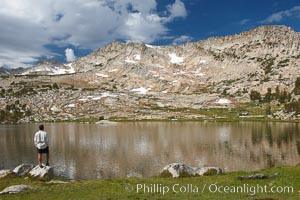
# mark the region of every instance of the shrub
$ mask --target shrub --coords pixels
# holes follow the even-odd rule
[[[288,99],[288,95],[287,91],[283,90],[285,91],[281,92],[278,98],[278,101],[281,103],[285,103]]]
[[[300,95],[300,77],[298,77],[295,82],[294,94],[296,95]]]
[[[59,89],[59,87],[57,83],[54,83],[52,87],[54,89]]]
[[[266,113],[266,115],[271,115],[271,106],[269,105],[268,104],[265,111]]]
[[[297,101],[285,104],[285,110],[288,112],[296,112],[296,114],[299,114],[300,112],[300,100]]]
[[[251,90],[250,95],[250,99],[253,101],[257,101],[255,100],[261,101],[261,94],[258,92],[254,90]]]
[[[267,103],[272,101],[272,91],[270,87],[269,89],[268,87],[267,92],[264,98],[264,102],[268,102]]]

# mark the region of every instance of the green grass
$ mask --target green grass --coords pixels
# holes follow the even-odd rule
[[[205,108],[201,109],[179,108],[168,108],[152,107],[152,110],[158,110],[167,112],[169,111],[173,112],[177,112],[184,117],[185,114],[198,114],[206,116],[206,117],[201,119],[204,120],[211,119],[220,120],[224,120],[226,117],[226,121],[243,121],[247,119],[238,118],[242,113],[247,112],[249,116],[255,116],[252,118],[246,118],[252,120],[259,119],[262,121],[266,120],[270,120],[271,119],[266,119],[258,118],[254,117],[257,116],[266,115],[266,108],[269,104],[260,104],[256,105],[255,103],[243,103],[245,104],[240,104],[235,107],[231,108]],[[271,111],[273,112],[282,107],[275,105],[270,105],[271,107]],[[219,118],[225,118],[223,119],[217,119]],[[180,119],[183,120],[185,119]]]
[[[26,179],[23,177],[9,177],[0,180],[0,190],[12,185],[19,184],[26,184],[39,187],[39,189],[12,195],[1,195],[0,200],[13,199],[23,199],[30,200],[41,199],[45,200],[52,199],[58,200],[63,199],[143,199],[162,199],[166,200],[171,199],[246,199],[300,199],[300,165],[293,167],[280,167],[254,172],[240,172],[226,173],[222,175],[186,178],[162,178],[158,177],[144,178],[130,178],[106,180],[95,180],[75,181],[69,184],[60,185],[56,184],[49,185],[42,181]],[[245,180],[241,181],[236,178],[239,176],[246,176],[261,173],[268,175],[276,173],[281,175],[273,179],[265,179]],[[281,188],[288,186],[292,186],[293,190],[280,193],[266,193],[261,191],[254,194],[255,187],[265,187],[269,190],[273,186]],[[248,192],[242,192],[236,193],[228,191],[227,193],[213,192],[215,185],[224,187],[227,186],[232,190],[236,186],[248,188]],[[152,192],[141,189],[138,193],[137,190],[138,185],[144,184],[152,189]],[[176,193],[181,186],[193,188],[190,192],[184,191]],[[156,193],[153,188],[155,184],[162,190]],[[163,187],[165,190],[170,189],[163,196],[162,192]],[[174,185],[176,191],[172,190]],[[126,191],[127,187],[131,191]]]
[[[299,122],[299,120],[280,120],[272,119],[265,117],[255,117],[258,116],[266,116],[266,107],[269,105],[271,106],[271,113],[273,113],[279,109],[284,107],[272,104],[262,104],[248,103],[244,103],[232,108],[205,108],[201,109],[181,108],[163,107],[159,107],[155,106],[151,107],[151,110],[158,111],[166,113],[170,111],[171,112],[177,113],[176,116],[170,116],[166,118],[148,119],[135,119],[123,117],[111,117],[107,120],[119,122],[169,122],[175,120],[179,122],[194,121],[201,121],[225,122],[248,121],[273,122]],[[57,122],[66,122],[89,123],[94,123],[100,120],[96,118],[81,118],[74,120],[68,120],[54,121]],[[205,117],[194,118],[193,119],[185,117],[192,114],[202,115]],[[245,112],[247,112],[249,116],[253,116],[254,117],[241,118],[238,116]]]

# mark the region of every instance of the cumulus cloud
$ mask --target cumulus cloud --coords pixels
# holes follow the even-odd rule
[[[172,44],[174,45],[178,45],[186,43],[191,41],[194,39],[192,37],[185,35],[183,35],[179,37],[175,39],[174,39]]]
[[[55,45],[62,47],[72,45],[78,48],[93,49],[98,48],[114,40],[120,39],[127,40],[132,40],[150,43],[168,36],[168,23],[172,22],[175,18],[183,18],[187,16],[187,12],[184,3],[180,0],[176,0],[171,4],[165,6],[165,12],[157,9],[158,0],[149,0],[145,1],[137,0],[124,0],[120,1],[116,0],[66,0],[62,1],[58,0],[29,0],[25,1],[15,0],[2,0],[0,10],[0,21],[1,25],[0,40],[0,66],[7,65],[14,67],[22,66],[26,67],[28,63],[36,61],[40,57],[50,57],[56,55],[47,48],[48,45]],[[162,16],[162,13],[167,13]]]
[[[278,12],[274,13],[266,18],[265,20],[261,21],[261,23],[270,23],[279,22],[283,20],[284,18],[293,17],[298,17],[299,19],[300,13],[300,6],[296,6],[292,8],[291,9]]]
[[[183,17],[183,18],[187,16],[187,11],[184,3],[180,0],[176,0],[174,4],[170,5],[167,6],[167,9],[170,14],[166,19],[167,22],[169,22],[173,20],[174,18]]]
[[[76,58],[75,54],[74,53],[73,49],[69,48],[65,49],[65,54],[66,60],[67,62],[71,62],[75,60]]]

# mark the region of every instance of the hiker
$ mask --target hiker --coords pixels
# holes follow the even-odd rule
[[[34,139],[34,143],[37,149],[38,153],[38,159],[39,165],[41,168],[43,167],[42,162],[42,154],[46,153],[46,160],[47,158],[46,166],[49,166],[49,143],[48,134],[45,130],[44,132],[44,125],[40,125],[39,127],[39,131],[35,133]]]

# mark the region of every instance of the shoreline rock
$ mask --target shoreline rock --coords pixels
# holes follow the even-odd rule
[[[6,188],[0,192],[0,195],[7,194],[7,193],[10,194],[14,194],[19,193],[26,190],[30,190],[37,189],[37,187],[35,187],[27,185],[21,184],[23,185],[16,185],[10,186]]]
[[[42,165],[42,169],[39,165],[35,166],[29,173],[29,175],[30,175],[35,178],[39,178],[42,179],[48,177],[49,179],[53,178],[54,174],[53,171],[53,167]]]
[[[101,120],[97,122],[96,123],[96,124],[107,125],[117,124],[119,122],[115,122],[107,120]]]
[[[258,174],[247,176],[240,176],[239,175],[238,180],[242,180],[257,179],[272,179],[281,175],[278,173],[276,173],[272,175]]]
[[[12,174],[12,171],[7,169],[3,169],[5,170],[0,170],[0,179],[4,178],[9,175]]]
[[[34,166],[30,164],[22,164],[20,165],[14,168],[16,169],[13,170],[13,174],[14,173],[19,176],[22,176],[27,174],[32,170]]]
[[[168,165],[167,165],[161,170],[160,175],[160,176],[167,177],[171,177],[175,178],[184,177],[200,176],[215,175],[222,174],[223,172],[223,170],[221,168],[217,167],[192,167],[185,164],[179,163],[173,163]]]

